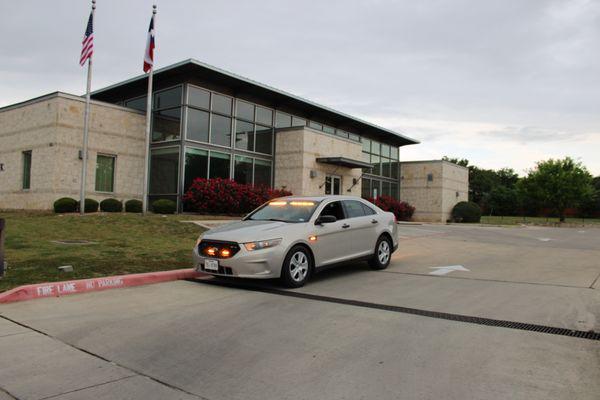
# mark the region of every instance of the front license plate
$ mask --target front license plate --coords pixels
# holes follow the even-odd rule
[[[211,271],[215,271],[218,272],[219,267],[218,260],[214,260],[209,259],[205,260],[205,266],[204,264],[205,270]]]

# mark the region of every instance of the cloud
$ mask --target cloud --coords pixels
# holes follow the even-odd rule
[[[484,137],[492,137],[500,140],[505,139],[525,144],[530,143],[545,142],[580,141],[589,137],[590,133],[567,131],[560,131],[552,129],[530,126],[518,127],[508,126],[498,130],[480,132],[480,135]]]
[[[600,144],[600,52],[593,50],[600,48],[600,2],[595,0],[508,0],[496,1],[462,0],[443,1],[385,0],[258,0],[250,2],[243,0],[182,0],[158,2],[156,66],[161,67],[192,57],[393,129],[422,141],[420,145],[403,148],[403,157],[437,158],[446,155],[469,158],[485,167],[511,166],[517,169],[529,168],[539,159],[569,155],[578,158],[600,175],[600,159],[596,154]],[[85,87],[85,71],[77,63],[83,31],[89,10],[89,2],[68,0],[12,2],[0,12],[0,34],[9,40],[0,41],[0,107],[57,90],[81,94]],[[152,2],[148,0],[99,0],[96,16],[93,89],[99,88],[139,74]]]

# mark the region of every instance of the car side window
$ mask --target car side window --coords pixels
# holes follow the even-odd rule
[[[353,218],[366,216],[361,202],[353,200],[346,200],[344,201],[343,201],[346,211],[347,215],[348,213],[348,218]]]
[[[344,211],[342,205],[340,201],[334,201],[324,206],[324,207],[319,216],[327,215],[331,215],[336,217],[337,220],[341,220],[346,218],[345,217]]]
[[[363,208],[365,215],[375,215],[376,213],[376,211],[372,209],[372,208],[367,205],[363,203],[361,203],[361,205]]]

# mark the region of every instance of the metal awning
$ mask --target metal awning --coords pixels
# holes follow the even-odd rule
[[[350,168],[372,168],[371,164],[366,162],[352,159],[344,157],[320,157],[315,160],[320,163],[330,164]]]

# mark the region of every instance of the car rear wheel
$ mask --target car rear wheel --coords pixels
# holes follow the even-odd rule
[[[387,268],[390,262],[392,251],[392,245],[391,241],[388,237],[384,235],[379,237],[375,247],[375,251],[373,256],[369,262],[369,265],[374,269],[379,270]]]
[[[284,285],[288,287],[295,288],[303,286],[309,278],[312,267],[312,259],[307,249],[302,246],[295,246],[287,254],[282,267],[281,278]]]

